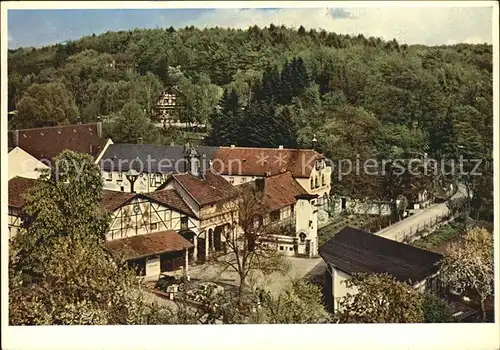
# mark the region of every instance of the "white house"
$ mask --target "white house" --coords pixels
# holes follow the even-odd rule
[[[261,241],[264,246],[271,246],[286,255],[314,257],[318,256],[318,240],[317,235],[318,223],[317,196],[309,193],[299,185],[288,170],[282,173],[258,179],[238,186],[242,191],[253,190],[260,203],[259,208],[255,209],[254,226],[273,233],[262,236]]]
[[[438,264],[443,255],[389,239],[350,227],[346,227],[319,248],[320,255],[327,265],[325,276],[325,289],[328,296],[327,303],[332,310],[337,310],[340,302],[348,293],[355,294],[356,290],[347,288],[345,282],[355,273],[387,273],[399,281],[408,283],[420,291],[428,290],[435,293],[439,287],[437,276],[439,268]]]
[[[190,170],[190,154],[193,149],[192,147],[172,146],[163,146],[143,144],[112,144],[106,150],[100,158],[98,163],[102,171],[104,184],[103,188],[109,190],[127,192],[131,192],[131,184],[126,178],[126,173],[132,168],[141,174],[134,184],[134,191],[138,193],[154,191],[167,180],[169,174],[183,173]],[[216,149],[215,147],[209,147],[201,146],[196,149],[197,155],[205,157],[202,165],[207,169],[210,167],[210,160]]]
[[[325,157],[314,150],[310,149],[288,149],[281,146],[274,148],[265,148],[237,147],[233,145],[229,147],[219,147],[211,159],[213,169],[223,176],[232,184],[237,185],[260,178],[274,175],[289,171],[297,182],[310,194],[318,195],[317,203],[319,210],[327,206],[329,196],[331,189],[331,179],[332,169]]]
[[[49,167],[19,147],[16,147],[9,151],[8,156],[8,178],[9,180],[15,177],[20,177],[24,178],[37,179],[41,173],[36,169],[49,169]]]

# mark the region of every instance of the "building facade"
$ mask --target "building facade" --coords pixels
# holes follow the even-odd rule
[[[16,147],[9,151],[8,156],[8,178],[9,180],[16,177],[35,179],[39,177],[40,173],[37,169],[41,170],[44,169],[49,169],[49,167],[19,147]]]
[[[325,273],[325,287],[328,306],[333,310],[338,310],[341,301],[348,293],[353,294],[357,292],[355,288],[348,288],[345,283],[355,273],[376,273],[381,274],[386,273],[392,276],[398,281],[407,283],[422,292],[427,291],[435,294],[439,285],[438,280],[439,263],[442,258],[441,254],[436,253],[382,237],[350,227],[346,227],[320,247],[320,255],[327,265]]]

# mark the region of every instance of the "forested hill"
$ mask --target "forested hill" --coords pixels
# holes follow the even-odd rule
[[[115,142],[134,142],[141,139],[145,142],[163,144],[186,141],[178,130],[153,127],[149,121],[150,112],[163,88],[176,84],[181,90],[182,120],[208,122],[209,128],[205,143],[217,145],[311,147],[314,136],[318,139],[314,147],[333,160],[349,158],[394,158],[426,153],[437,158],[491,158],[493,139],[492,45],[461,45],[435,47],[399,45],[395,40],[387,41],[371,37],[342,35],[320,31],[271,26],[264,28],[252,27],[247,30],[213,28],[200,30],[193,27],[113,32],[39,49],[25,48],[9,51],[9,110],[18,110],[9,127],[28,127],[94,121],[103,116],[109,116],[107,129]],[[475,211],[485,218],[492,215],[492,176],[490,168],[486,177],[475,178]],[[361,182],[348,184],[344,181],[334,186],[337,192],[343,182],[345,189],[366,197],[367,185]],[[379,196],[386,196],[388,192],[383,190]]]
[[[455,146],[449,143],[461,137],[475,138],[483,149],[490,150],[492,133],[492,46],[463,44],[443,47],[408,46],[371,37],[342,35],[320,31],[271,26],[264,28],[254,27],[244,30],[214,28],[201,30],[194,27],[110,32],[39,49],[25,48],[9,51],[9,110],[19,110],[13,125],[26,127],[66,122],[95,120],[98,115],[112,115],[119,112],[128,101],[135,100],[143,110],[149,111],[163,87],[178,83],[184,94],[184,117],[189,120],[210,121],[214,127],[212,142],[257,145],[276,144],[309,146],[314,132],[317,136],[319,147],[333,157],[342,155],[331,146],[342,140],[343,132],[348,130],[360,147],[374,148],[373,130],[383,130],[378,149],[388,151],[387,147],[426,149],[432,152],[452,152]],[[273,139],[248,139],[249,132],[259,133],[254,124],[275,135]],[[52,104],[46,99],[38,101],[43,96],[54,96]],[[213,113],[218,102],[223,112]],[[129,114],[139,109],[127,105]],[[42,108],[53,115],[43,115]]]

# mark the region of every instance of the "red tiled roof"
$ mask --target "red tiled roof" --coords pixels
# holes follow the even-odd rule
[[[101,132],[99,123],[93,123],[91,124],[85,124],[38,128],[14,130],[9,132],[8,140],[11,147],[18,146],[39,160],[46,159],[50,161],[61,152],[65,150],[70,150],[91,155],[95,158],[99,155],[107,141],[99,135]],[[16,142],[16,133],[17,135],[17,145]]]
[[[132,260],[163,253],[180,251],[194,247],[194,245],[183,237],[173,230],[168,230],[166,231],[157,232],[108,241],[104,243],[104,247],[113,254],[120,256],[126,260]]]
[[[237,196],[240,192],[219,174],[216,174],[211,171],[206,171],[203,177],[199,176],[195,176],[190,173],[178,174],[173,174],[172,177],[180,183],[199,205],[206,205]]]
[[[292,173],[293,177],[300,178],[308,178],[315,164],[315,160],[325,158],[315,150],[305,149],[251,148],[239,147],[220,147],[216,152],[213,158],[213,169],[218,173],[225,175],[258,176],[273,175],[288,171]]]
[[[9,203],[9,207],[21,208],[24,204],[24,198],[28,190],[36,184],[38,180],[20,177],[15,177],[8,181],[9,192],[8,201]],[[134,196],[133,194],[122,192],[106,190],[103,190],[103,196],[100,207],[106,211],[112,212],[125,202]]]
[[[284,173],[264,178],[264,187],[262,207],[261,210],[269,212],[289,206],[296,203],[296,199],[295,196],[309,194],[292,176],[291,172],[286,172]],[[244,188],[252,185],[255,189],[255,180],[238,186],[239,187]]]
[[[107,190],[103,190],[103,197],[101,203],[101,208],[108,212],[112,212],[114,211],[126,202],[136,195],[131,193],[126,192],[122,192]]]
[[[21,208],[24,204],[24,199],[25,195],[31,187],[32,187],[36,184],[37,180],[33,179],[26,178],[20,177],[15,177],[10,179],[8,183],[8,207]]]
[[[195,215],[191,209],[181,197],[177,191],[173,189],[165,189],[156,191],[153,192],[140,194],[160,203],[170,207],[190,216],[195,218]]]

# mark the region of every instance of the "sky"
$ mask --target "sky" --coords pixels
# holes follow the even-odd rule
[[[212,9],[124,9],[26,10],[8,10],[8,45],[9,49],[27,46],[39,47],[77,39],[83,36],[113,31],[140,28],[160,28],[193,26],[202,28],[219,26],[244,29],[254,25],[262,27],[272,24],[299,28],[301,24],[307,29],[323,29],[342,34],[360,34],[391,40],[395,38],[399,43],[413,44],[436,45],[463,43],[492,43],[492,7],[433,7],[381,7],[317,8],[229,9],[224,8]]]

